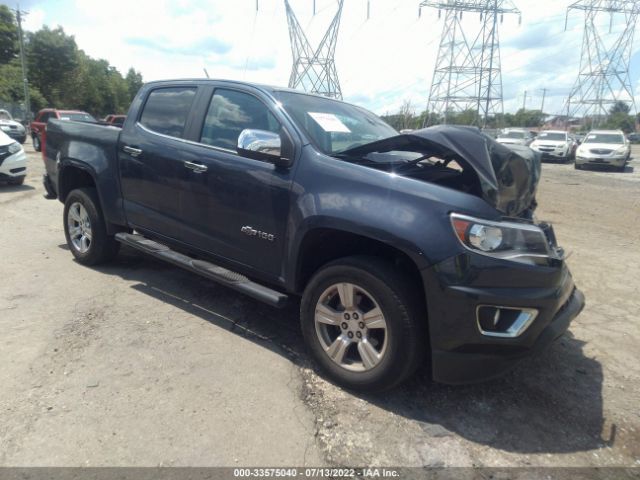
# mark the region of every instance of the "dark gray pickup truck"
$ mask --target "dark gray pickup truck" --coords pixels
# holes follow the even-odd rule
[[[46,189],[64,204],[64,231],[71,251],[79,263],[91,265],[111,259],[123,243],[277,307],[300,297],[301,329],[314,360],[332,380],[349,388],[372,391],[393,387],[411,375],[422,362],[429,362],[434,380],[450,383],[471,382],[496,376],[561,335],[584,305],[584,297],[575,287],[550,225],[534,221],[535,197],[541,161],[529,148],[508,149],[474,128],[440,126],[400,135],[375,115],[347,103],[290,90],[230,81],[178,80],[146,84],[135,97],[122,130],[100,125],[50,121],[45,138]]]

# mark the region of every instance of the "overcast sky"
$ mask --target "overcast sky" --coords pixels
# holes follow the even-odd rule
[[[283,0],[260,0],[257,13],[255,0],[29,0],[21,2],[21,7],[29,11],[26,21],[26,30],[35,30],[46,24],[53,27],[59,25],[75,37],[79,47],[92,56],[106,59],[124,73],[131,66],[142,72],[145,81],[170,78],[202,77],[205,67],[212,78],[238,79],[287,86],[292,62]],[[362,105],[380,114],[396,111],[405,99],[409,99],[418,111],[425,108],[442,26],[436,10],[425,9],[418,19],[419,0],[371,0],[371,18],[366,20],[367,0],[345,0],[336,56],[337,67],[345,100]],[[515,0],[522,13],[522,24],[515,15],[505,16],[500,28],[505,110],[513,112],[522,106],[527,90],[527,109],[540,108],[543,87],[548,89],[545,111],[558,113],[578,74],[583,20],[578,12],[572,12],[566,32],[564,25],[567,0]],[[312,44],[316,45],[335,12],[337,0],[316,0],[317,15],[312,15],[312,0],[289,0]],[[640,93],[640,52],[634,47],[631,74],[635,92]],[[479,18],[470,14],[464,19],[470,31],[479,26]]]

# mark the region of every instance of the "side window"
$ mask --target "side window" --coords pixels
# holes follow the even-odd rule
[[[270,131],[276,133],[280,132],[280,124],[265,104],[252,95],[232,90],[216,89],[212,98],[204,123],[200,141],[202,143],[235,151],[240,133],[245,129],[257,129]]]
[[[47,123],[52,114],[50,113],[52,112],[45,112],[41,115],[40,122],[43,123]]]
[[[180,138],[182,137],[187,120],[196,92],[196,87],[173,87],[169,88],[160,88],[152,91],[149,95],[146,102],[139,122],[148,129],[161,134]]]

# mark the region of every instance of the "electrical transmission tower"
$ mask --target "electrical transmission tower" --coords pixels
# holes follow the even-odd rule
[[[289,29],[293,60],[293,65],[289,83],[289,88],[301,88],[306,91],[334,98],[343,99],[335,63],[335,51],[344,0],[338,0],[338,10],[328,28],[317,49],[313,50],[288,1],[285,0],[285,4]]]
[[[520,12],[510,0],[425,0],[420,3],[420,8],[429,7],[438,9],[440,18],[442,11],[446,12],[437,59],[429,95],[428,106],[429,115],[425,120],[425,125],[436,123],[440,119],[447,124],[452,113],[473,112],[473,124],[485,127],[490,117],[503,113],[503,101],[501,67],[499,47],[498,22],[502,22],[504,15],[512,13],[520,16]],[[473,12],[480,15],[480,29],[472,33],[462,26],[463,12]]]
[[[570,118],[580,115],[591,118],[594,126],[600,124],[608,117],[611,107],[619,102],[625,103],[631,111],[636,112],[636,108],[629,73],[629,66],[636,23],[640,10],[640,0],[582,0],[569,5],[567,12],[567,19],[571,10],[582,10],[585,17],[583,41],[579,75],[566,103],[567,122]],[[624,18],[625,24],[621,32],[612,32],[615,17]],[[609,13],[608,32],[604,31],[608,27],[603,27],[602,16]],[[609,38],[605,39],[608,33]]]

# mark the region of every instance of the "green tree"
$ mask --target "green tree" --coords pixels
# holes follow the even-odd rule
[[[18,33],[13,12],[5,5],[0,5],[0,65],[8,63],[17,56],[19,51],[18,42]]]
[[[609,112],[613,115],[617,113],[629,114],[631,107],[627,102],[619,101],[618,101],[610,108]]]
[[[19,61],[16,59],[11,62],[4,65],[0,65],[0,101],[4,101],[8,103],[20,104],[24,102],[24,91],[21,66]],[[29,90],[32,109],[36,111],[46,106],[47,102],[39,90],[31,84]]]
[[[621,130],[627,133],[635,131],[635,125],[633,116],[623,112],[619,111],[611,114],[607,120],[602,127],[606,129],[610,129]]]
[[[131,67],[126,74],[126,80],[129,96],[129,100],[132,101],[139,89],[143,86],[143,82],[142,75]]]
[[[521,109],[516,112],[513,118],[513,126],[528,127],[540,127],[544,122],[545,115],[542,111],[538,110],[527,110]]]
[[[30,80],[42,93],[49,102],[53,105],[59,104],[64,94],[59,88],[66,76],[70,75],[78,66],[78,50],[74,37],[66,35],[61,26],[52,30],[45,25],[42,29],[28,36],[28,63]]]

